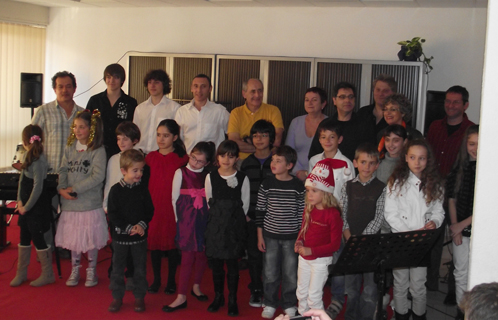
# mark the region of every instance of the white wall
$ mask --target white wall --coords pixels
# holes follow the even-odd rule
[[[207,8],[151,8],[74,9],[51,9],[49,26],[47,30],[46,101],[55,99],[47,79],[57,71],[67,69],[76,75],[78,83],[77,93],[81,93],[100,79],[105,66],[116,61],[128,50],[153,52],[233,54],[388,60],[397,60],[398,42],[416,36],[421,36],[427,39],[424,50],[435,57],[433,61],[434,70],[429,76],[429,89],[443,91],[455,84],[463,85],[469,89],[471,106],[468,111],[471,120],[479,122],[479,116],[486,18],[486,8],[439,9],[435,8]],[[105,89],[104,83],[100,83],[96,88],[76,99],[77,103],[84,106],[91,95]]]

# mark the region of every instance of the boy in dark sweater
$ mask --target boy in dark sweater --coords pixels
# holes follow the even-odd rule
[[[271,153],[272,145],[275,139],[275,128],[272,123],[266,120],[258,120],[253,125],[250,132],[250,137],[256,150],[253,154],[249,155],[241,164],[241,171],[245,173],[250,182],[250,206],[247,215],[248,237],[247,248],[249,271],[251,280],[249,287],[251,294],[249,305],[253,307],[262,307],[262,294],[263,290],[262,275],[263,264],[262,255],[258,248],[258,241],[255,210],[259,188],[263,180],[269,177],[273,177],[271,166],[272,155]]]
[[[295,316],[297,300],[296,294],[297,280],[298,254],[294,252],[294,245],[301,227],[302,217],[304,209],[305,187],[301,180],[289,174],[297,160],[297,152],[289,146],[283,146],[278,148],[272,157],[271,168],[274,177],[269,177],[262,182],[259,190],[256,208],[256,222],[258,234],[258,248],[263,254],[263,278],[265,307],[262,313],[263,318],[272,319],[277,307],[281,306],[288,316]],[[277,296],[281,291],[281,299]]]
[[[126,266],[127,256],[130,250],[134,264],[134,291],[135,300],[134,311],[139,312],[145,311],[144,299],[148,285],[146,278],[147,234],[147,227],[153,216],[154,210],[147,184],[141,182],[145,160],[143,155],[139,150],[131,149],[121,153],[120,165],[123,178],[110,189],[108,201],[108,215],[113,227],[111,231],[114,251],[113,258],[113,269],[111,275],[111,287],[113,300],[108,309],[111,312],[118,312],[121,306],[125,291],[124,270]]]
[[[379,153],[374,145],[367,143],[363,143],[356,150],[353,164],[358,170],[358,176],[344,184],[342,188],[340,203],[343,211],[342,216],[344,224],[343,229],[343,236],[347,242],[352,235],[373,234],[379,233],[384,219],[385,184],[376,178],[374,174],[379,165]],[[363,273],[346,275],[345,285],[348,297],[345,315],[345,320],[356,320],[373,319],[376,307],[377,295],[377,287],[374,281],[374,272],[369,273]],[[360,294],[363,281],[363,292]]]

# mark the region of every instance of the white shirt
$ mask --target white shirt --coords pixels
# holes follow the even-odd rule
[[[175,119],[181,128],[180,136],[184,143],[188,154],[190,153],[194,146],[201,141],[209,141],[214,142],[216,149],[220,143],[225,140],[225,135],[227,131],[229,117],[229,113],[224,106],[215,103],[208,100],[200,111],[194,106],[194,99],[190,103],[179,108],[176,114]]]
[[[152,102],[151,97],[137,106],[135,110],[133,121],[139,128],[141,133],[141,138],[134,148],[139,149],[146,153],[157,150],[158,146],[156,140],[156,132],[158,124],[165,119],[174,119],[177,111],[180,107],[180,105],[164,96],[156,106]]]
[[[107,167],[105,185],[104,192],[103,207],[106,213],[107,211],[108,197],[111,187],[115,184],[119,182],[123,175],[120,169],[120,162],[121,152],[114,155],[109,159]]]
[[[333,194],[335,198],[339,201],[341,198],[341,191],[343,186],[346,182],[355,178],[355,170],[353,164],[347,157],[342,154],[340,150],[337,150],[337,152],[333,159],[342,160],[347,163],[347,168],[332,169],[333,171],[335,182],[334,192]],[[322,160],[326,159],[324,152],[316,155],[310,158],[309,163],[309,173],[311,173],[316,163]]]
[[[241,190],[241,194],[243,206],[243,210],[246,215],[248,211],[250,202],[250,187],[249,180],[246,175],[244,179],[243,184]],[[212,187],[210,179],[210,174],[207,174],[205,182],[205,186],[206,198],[209,204],[209,199],[213,198],[212,197]],[[226,176],[220,175],[220,177],[226,180],[234,176],[238,173],[236,172],[230,176]]]
[[[444,219],[443,200],[434,200],[427,205],[423,191],[419,191],[421,182],[411,171],[410,174],[400,191],[397,180],[395,183],[392,191],[389,190],[389,186],[386,186],[385,211],[385,218],[391,227],[393,233],[412,231],[422,228],[425,224],[431,220],[435,222],[436,227],[440,227]]]

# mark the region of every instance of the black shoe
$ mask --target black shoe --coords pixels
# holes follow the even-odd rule
[[[161,283],[159,282],[154,281],[148,288],[148,292],[153,294],[158,292],[161,285]]]
[[[461,309],[457,307],[457,313],[455,319],[456,320],[463,320],[465,319],[465,315],[464,314],[461,310]]]
[[[230,297],[229,296],[228,307],[228,315],[231,316],[238,316],[239,314],[238,306],[236,301],[236,297],[232,297],[234,296]]]
[[[167,312],[173,312],[179,309],[183,309],[187,307],[187,301],[185,301],[185,302],[175,307],[171,307],[167,305],[166,305],[162,307],[162,311]]]
[[[164,288],[164,293],[170,295],[174,294],[176,291],[176,285],[167,285],[165,289]]]
[[[198,301],[207,301],[208,299],[208,298],[205,294],[197,295],[195,293],[192,289],[191,291],[191,295],[195,297]]]
[[[222,293],[216,293],[216,295],[213,302],[210,305],[207,310],[209,312],[217,312],[221,306],[222,307],[224,305],[225,301],[224,297]]]
[[[251,294],[249,304],[252,307],[262,307],[262,292],[259,290],[254,290]]]
[[[457,305],[456,299],[456,295],[454,291],[449,291],[446,296],[443,303],[446,305],[450,306],[454,306]]]

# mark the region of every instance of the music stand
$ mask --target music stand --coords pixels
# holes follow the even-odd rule
[[[425,266],[424,258],[432,248],[435,242],[443,228],[433,230],[413,231],[409,232],[369,235],[351,236],[344,248],[336,264],[332,265],[329,273],[336,273],[345,274],[374,272],[377,280],[378,301],[377,306],[377,320],[381,320],[382,317],[384,288],[385,284],[385,270],[387,269]]]

